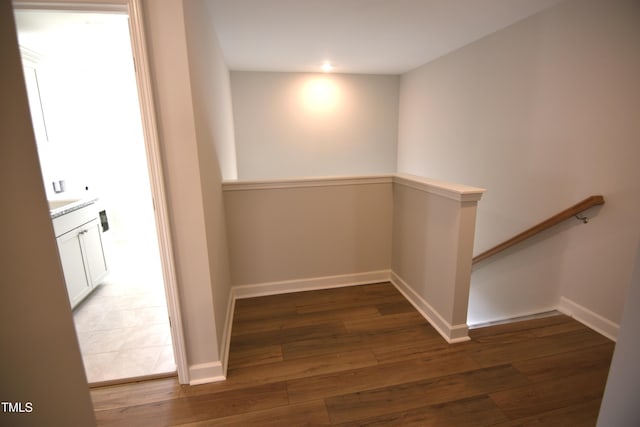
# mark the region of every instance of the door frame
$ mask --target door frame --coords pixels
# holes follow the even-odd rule
[[[147,164],[158,242],[168,312],[170,320],[170,328],[178,378],[181,384],[189,384],[186,352],[177,281],[169,220],[168,209],[157,126],[153,93],[142,7],[142,0],[68,0],[64,1],[48,0],[41,1],[13,0],[13,8],[20,10],[53,10],[73,12],[116,13],[128,15],[132,53],[134,60],[136,81]]]

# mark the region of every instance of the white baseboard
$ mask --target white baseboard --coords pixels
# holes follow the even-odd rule
[[[469,330],[506,324],[523,321],[545,318],[562,314],[555,308],[551,308],[547,310],[536,310],[508,317],[502,317],[485,321],[473,323],[467,322]]]
[[[390,281],[390,270],[379,270],[379,271],[320,277],[275,282],[271,282],[247,285],[233,286],[232,291],[234,298],[238,299],[289,293],[314,290],[369,284],[386,281]]]
[[[229,294],[227,309],[227,315],[225,321],[224,329],[222,339],[222,347],[220,352],[222,365],[223,374],[226,378],[229,356],[230,343],[232,330],[232,326],[235,307],[235,298],[234,293],[232,288]]]
[[[226,378],[223,371],[222,363],[219,361],[204,363],[189,366],[189,385],[195,385],[214,382],[224,381]]]
[[[228,301],[227,311],[222,340],[221,361],[193,365],[189,367],[189,385],[195,385],[225,380],[228,363],[232,326],[236,300],[238,299],[314,290],[370,284],[380,282],[390,281],[421,314],[443,337],[449,343],[469,341],[467,324],[451,325],[430,305],[411,288],[396,274],[387,269],[369,272],[330,276],[246,285],[232,287]]]
[[[226,374],[228,365],[229,351],[233,318],[235,306],[235,299],[232,292],[230,292],[228,300],[227,312],[222,339],[222,347],[220,353],[221,357],[220,361],[211,362],[189,366],[189,385],[195,385],[213,382],[217,382],[226,380]]]
[[[612,322],[605,318],[565,297],[561,297],[557,310],[573,318],[588,327],[616,342],[618,335],[620,326]]]
[[[445,320],[433,307],[418,294],[399,276],[395,272],[391,272],[391,281],[394,285],[416,309],[436,330],[448,343],[455,343],[469,341],[468,328],[467,324],[452,325]]]
[[[226,380],[233,319],[236,299],[271,295],[294,292],[369,284],[390,280],[390,270],[384,270],[371,272],[297,280],[274,282],[251,285],[232,287],[228,301],[227,312],[222,339],[221,361],[193,365],[189,367],[189,385],[195,385]]]

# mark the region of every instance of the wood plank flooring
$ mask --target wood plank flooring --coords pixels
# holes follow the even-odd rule
[[[185,387],[172,378],[97,388],[91,391],[98,424],[120,426],[208,425],[223,426],[297,426],[301,425],[384,426],[528,426],[532,425],[595,426],[614,346],[613,342],[567,317],[562,315],[471,330],[471,342],[448,345],[390,283],[237,300],[232,333],[227,382]]]

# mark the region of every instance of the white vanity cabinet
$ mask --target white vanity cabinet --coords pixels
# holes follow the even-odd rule
[[[101,226],[95,206],[90,204],[52,219],[53,222],[59,253],[69,297],[72,308],[82,301],[104,278],[108,271],[103,246]]]

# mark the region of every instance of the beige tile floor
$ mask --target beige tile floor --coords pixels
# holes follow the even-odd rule
[[[175,365],[163,284],[159,260],[151,256],[143,256],[146,252],[141,248],[127,242],[110,243],[105,241],[110,272],[106,280],[74,310],[74,319],[88,381],[92,383],[175,371]]]

